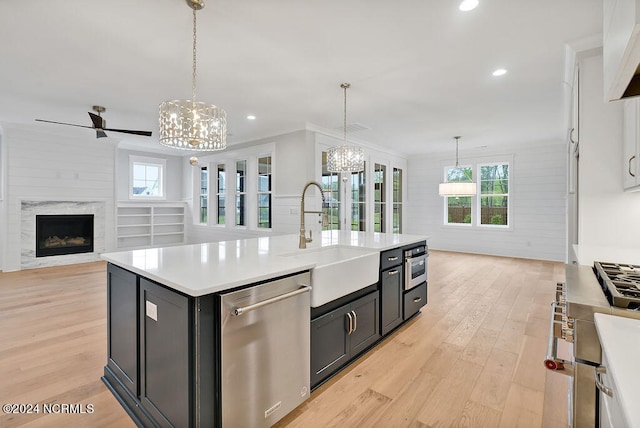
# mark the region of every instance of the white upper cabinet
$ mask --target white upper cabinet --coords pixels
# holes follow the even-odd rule
[[[604,86],[604,92],[606,101],[618,100],[622,98],[640,95],[640,75],[637,70],[640,63],[640,0],[604,0],[603,9],[604,20],[603,25]]]
[[[639,177],[640,155],[640,99],[633,99],[625,101],[624,109],[623,142],[623,158],[622,162],[623,178],[623,186],[625,190],[639,190],[640,181]]]

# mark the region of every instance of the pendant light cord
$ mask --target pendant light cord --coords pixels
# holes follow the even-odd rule
[[[197,35],[196,18],[196,10],[194,7],[193,12],[193,49],[192,56],[193,54],[192,69],[193,67],[192,74],[192,101],[195,105],[196,95],[196,81],[197,77],[196,70],[196,50],[197,40],[196,33]]]
[[[348,84],[343,84],[341,85],[344,89],[344,145],[347,146],[347,110],[346,106],[347,102],[347,97],[346,93],[349,86]]]

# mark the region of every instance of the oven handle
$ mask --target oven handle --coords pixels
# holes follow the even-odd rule
[[[549,327],[547,350],[546,357],[544,361],[545,367],[550,370],[559,371],[571,376],[573,375],[573,362],[559,358],[557,357],[557,343],[558,339],[554,333],[554,325],[560,322],[555,319],[557,303],[555,301],[551,303],[551,313]]]
[[[421,255],[413,257],[409,257],[405,259],[405,262],[407,266],[417,261],[424,260],[426,263],[426,259],[429,257],[428,253],[426,253]]]

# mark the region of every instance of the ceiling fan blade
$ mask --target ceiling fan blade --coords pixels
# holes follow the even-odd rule
[[[129,130],[122,129],[102,128],[106,131],[125,133],[137,135],[147,136],[151,136],[152,132],[151,131],[147,131]]]
[[[100,129],[96,129],[96,138],[102,138],[107,137],[107,134],[103,131],[105,130]]]
[[[52,121],[39,119],[34,119],[37,121],[49,123],[65,125],[78,127],[94,129],[93,128],[92,126],[87,126],[74,124],[61,122]]]
[[[88,112],[94,126],[94,128],[103,129],[105,124],[104,119],[100,116],[90,112]]]

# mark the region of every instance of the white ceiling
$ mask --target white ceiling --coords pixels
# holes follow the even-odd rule
[[[210,0],[198,14],[198,100],[218,105],[227,111],[231,144],[303,129],[306,123],[341,132],[343,120],[343,95],[340,82],[350,82],[347,105],[348,122],[361,124],[371,129],[351,134],[354,138],[411,155],[451,149],[454,135],[463,135],[460,148],[565,139],[563,101],[564,44],[602,32],[602,0],[480,0],[479,8],[465,13],[458,10],[459,0]],[[191,98],[192,11],[183,0],[6,0],[0,2],[0,122],[29,123],[46,129],[57,126],[33,122],[35,118],[90,125],[87,113],[94,103],[108,107],[104,115],[109,127],[153,130],[154,138],[134,138],[129,143],[143,147],[157,147],[157,105],[164,100]],[[67,126],[63,131],[93,137],[92,131]],[[505,76],[496,79],[490,73],[501,66],[509,70]],[[249,113],[258,117],[254,122],[245,119]],[[121,139],[123,134],[111,133],[110,137]]]

